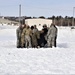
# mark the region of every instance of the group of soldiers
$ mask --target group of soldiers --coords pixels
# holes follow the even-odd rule
[[[53,24],[52,23],[48,29],[47,25],[43,25],[42,31],[41,29],[40,32],[37,27],[36,26],[36,25],[30,27],[29,25],[23,24],[24,25],[20,25],[17,29],[16,31],[17,37],[17,48],[40,48],[38,47],[42,48],[41,47],[49,48],[56,47],[57,31],[58,31],[56,26]]]

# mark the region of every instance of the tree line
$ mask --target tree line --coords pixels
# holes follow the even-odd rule
[[[54,23],[59,26],[71,26],[75,25],[75,18],[66,16],[65,17],[59,16],[54,17],[56,16],[52,16],[51,18],[53,22]],[[49,19],[49,18],[48,17],[48,19]]]
[[[36,19],[37,18],[48,19],[52,20],[53,23],[59,26],[71,26],[75,25],[75,18],[67,16],[64,17],[60,16],[56,16],[52,15],[54,16],[46,18],[43,16],[35,17],[33,17],[29,16],[31,17],[25,16],[21,16],[20,21],[22,22],[20,23],[25,23],[25,19]],[[19,17],[5,17],[5,19],[6,19],[19,22]]]

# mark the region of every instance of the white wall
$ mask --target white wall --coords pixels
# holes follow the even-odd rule
[[[39,19],[41,18],[37,19],[26,19],[25,22],[27,24],[30,26],[34,25],[38,26],[36,27],[41,29],[44,24],[48,25],[47,26],[47,27],[51,27],[50,26],[52,22],[52,20],[44,19]]]

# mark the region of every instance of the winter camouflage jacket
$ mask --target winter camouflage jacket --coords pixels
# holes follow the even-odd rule
[[[21,37],[23,29],[19,27],[18,27],[16,31],[17,36],[17,40],[21,39]]]
[[[55,26],[51,26],[48,31],[47,36],[48,37],[57,37],[57,28]]]

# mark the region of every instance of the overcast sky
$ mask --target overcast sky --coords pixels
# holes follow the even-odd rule
[[[0,15],[5,16],[19,16],[19,6],[21,3],[22,14],[20,15],[28,16],[32,16],[33,18],[33,16],[37,17],[41,16],[50,17],[54,15],[56,16],[60,16],[60,15],[64,17],[65,16],[73,16],[73,7],[75,7],[75,0],[0,0]]]

